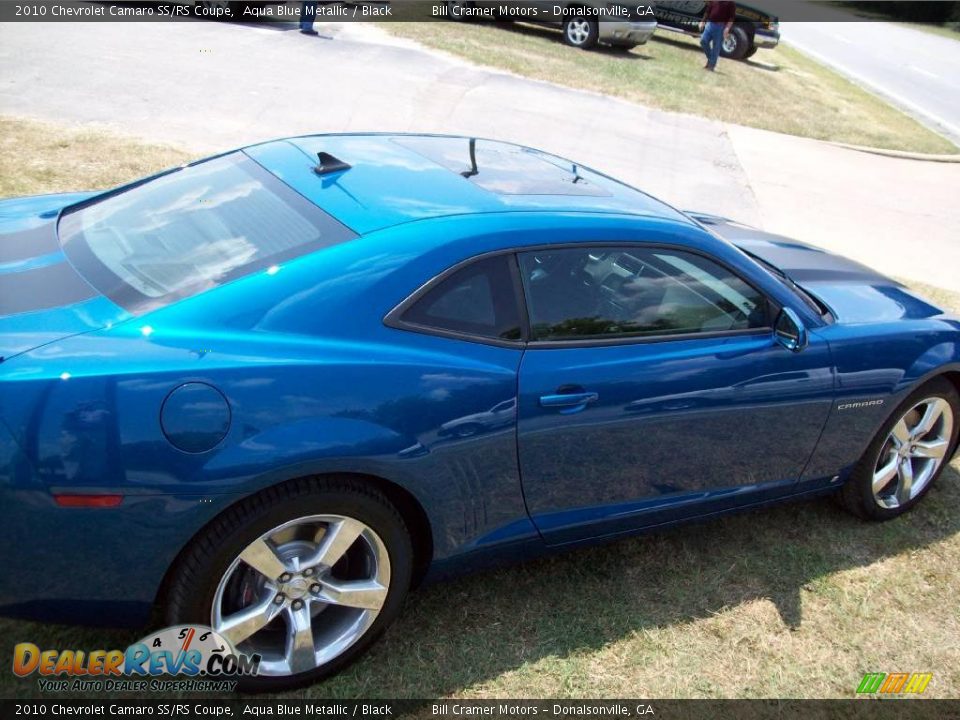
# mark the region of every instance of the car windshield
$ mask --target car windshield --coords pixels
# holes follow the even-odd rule
[[[278,180],[243,153],[233,153],[168,173],[69,212],[62,217],[59,226],[61,245],[78,269],[95,288],[135,314],[208,289],[264,267],[355,237],[354,233]]]
[[[830,317],[830,310],[820,301],[814,296],[799,285],[785,272],[768,261],[757,255],[741,248],[742,251],[773,274],[781,283],[785,285],[795,293],[800,296],[801,300],[812,310],[822,317]]]

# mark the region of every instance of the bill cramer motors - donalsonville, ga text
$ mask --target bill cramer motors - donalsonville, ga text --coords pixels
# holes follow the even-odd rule
[[[568,17],[598,16],[607,19],[619,19],[655,17],[653,5],[642,5],[630,6],[611,3],[600,7],[581,5],[559,5],[539,6],[520,3],[509,3],[481,6],[446,3],[433,3],[430,14],[435,17],[451,17],[455,19],[467,18],[492,20],[519,19],[561,20]]]

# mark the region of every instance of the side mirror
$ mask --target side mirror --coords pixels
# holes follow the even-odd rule
[[[807,331],[797,313],[788,307],[783,307],[775,323],[774,334],[776,341],[784,347],[794,352],[799,352],[807,346],[808,342]]]

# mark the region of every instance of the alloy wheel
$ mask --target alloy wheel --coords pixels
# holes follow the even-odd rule
[[[385,544],[371,528],[356,519],[340,515],[313,515],[292,520],[265,533],[251,543],[233,561],[218,583],[211,610],[211,626],[242,652],[261,654],[260,673],[266,676],[288,676],[311,671],[335,659],[362,637],[384,607],[390,583],[390,560]]]
[[[883,508],[892,509],[900,507],[919,495],[930,482],[945,459],[952,436],[954,421],[953,409],[945,399],[938,397],[930,397],[921,401],[908,410],[894,425],[882,447],[874,467],[872,485],[874,500]]]
[[[570,43],[577,46],[582,45],[588,40],[590,33],[590,21],[586,20],[572,20],[567,23],[566,33]]]

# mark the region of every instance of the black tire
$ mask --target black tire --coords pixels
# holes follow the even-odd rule
[[[454,12],[454,8],[471,8],[475,6],[475,3],[468,0],[448,0],[447,5],[449,20],[456,22],[463,22],[471,20],[473,16],[455,15]]]
[[[588,18],[573,16],[564,21],[562,30],[563,34],[563,42],[568,45],[581,49],[588,50],[596,47],[599,39],[599,25],[597,21]]]
[[[755,55],[759,48],[755,45],[751,45],[751,46],[745,54],[743,59],[745,60],[750,58]]]
[[[753,44],[750,36],[744,28],[736,24],[731,30],[728,37],[722,41],[721,54],[724,57],[736,60],[741,60],[745,58],[750,49]]]
[[[915,507],[925,495],[947,465],[950,454],[956,447],[960,433],[960,396],[953,384],[943,378],[935,378],[912,393],[899,405],[882,427],[856,466],[839,494],[840,503],[849,511],[862,519],[878,521],[888,520],[899,516]],[[890,450],[888,439],[891,432],[900,419],[920,402],[929,398],[939,398],[947,402],[953,413],[952,431],[947,448],[946,456],[927,483],[916,496],[894,508],[882,506],[873,494],[873,478],[881,460],[881,452],[886,458]]]
[[[212,621],[212,607],[220,580],[245,548],[269,531],[291,521],[313,515],[338,515],[360,521],[376,534],[385,546],[389,560],[390,577],[384,602],[372,623],[345,651],[312,670],[291,675],[263,676],[241,679],[238,688],[246,692],[272,692],[304,686],[338,672],[355,660],[374,642],[395,619],[411,583],[413,564],[413,550],[408,530],[400,514],[384,495],[367,484],[354,478],[334,476],[302,479],[270,488],[243,500],[227,510],[202,531],[183,552],[172,572],[164,610],[167,625],[196,623],[210,625]],[[347,553],[356,548],[359,538]]]

